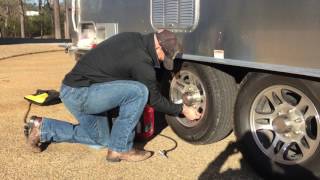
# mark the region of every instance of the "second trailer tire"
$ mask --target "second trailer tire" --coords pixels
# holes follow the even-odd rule
[[[194,144],[206,144],[215,142],[220,140],[227,136],[232,131],[233,123],[232,124],[233,117],[232,117],[237,91],[237,86],[234,78],[230,75],[218,69],[205,65],[193,63],[183,63],[180,71],[176,73],[171,82],[169,96],[172,101],[178,103],[182,103],[183,96],[188,99],[189,103],[192,104],[203,114],[199,121],[190,121],[183,117],[179,117],[167,116],[167,121],[175,133],[184,140]]]
[[[320,122],[319,115],[320,109],[319,82],[301,79],[263,73],[254,73],[248,76],[239,93],[235,109],[235,133],[240,143],[241,151],[243,155],[249,162],[261,175],[269,178],[316,179],[320,178]]]

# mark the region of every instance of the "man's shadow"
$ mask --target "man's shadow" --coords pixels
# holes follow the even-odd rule
[[[222,153],[218,155],[216,159],[211,162],[207,167],[201,174],[199,177],[199,180],[223,179],[262,179],[257,175],[256,175],[246,162],[245,162],[243,158],[240,161],[241,166],[240,169],[228,169],[224,172],[220,172],[222,167],[229,157],[239,152],[239,147],[238,143],[234,142],[230,142],[226,148]]]
[[[218,155],[216,159],[212,161],[202,173],[199,177],[200,180],[226,179],[255,179],[253,180],[260,179],[297,179],[302,180],[300,179],[314,180],[319,179],[309,170],[301,166],[297,165],[291,168],[282,168],[281,172],[277,172],[273,171],[273,174],[268,173],[268,171],[272,171],[274,168],[274,163],[270,160],[262,159],[259,163],[263,164],[264,169],[261,169],[261,167],[251,166],[247,163],[250,161],[248,154],[242,153],[243,157],[240,161],[240,169],[228,169],[224,172],[220,172],[222,167],[230,155],[231,156],[239,152],[243,152],[244,146],[242,142],[244,138],[251,138],[248,136],[252,136],[251,133],[247,133],[244,137],[236,142],[230,142],[226,148],[222,153]]]

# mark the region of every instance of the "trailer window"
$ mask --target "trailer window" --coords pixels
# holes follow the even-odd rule
[[[154,29],[156,30],[166,28],[164,29],[169,29],[176,32],[189,32],[193,31],[196,27],[198,23],[199,17],[199,0],[151,0],[151,22]]]

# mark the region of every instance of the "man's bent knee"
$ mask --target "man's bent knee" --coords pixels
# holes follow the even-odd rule
[[[138,93],[137,95],[143,99],[143,102],[144,104],[147,103],[148,98],[149,94],[149,91],[147,87],[142,83],[136,81],[133,81],[129,83],[132,84],[136,89],[136,93]]]
[[[141,95],[144,101],[143,101],[145,105],[147,103],[149,95],[149,90],[148,89],[144,84],[140,83],[139,82],[140,86]]]

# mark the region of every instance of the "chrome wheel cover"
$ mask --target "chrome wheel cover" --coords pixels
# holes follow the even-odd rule
[[[180,72],[176,74],[174,78],[172,80],[170,86],[170,98],[174,103],[179,104],[183,103],[191,105],[196,108],[200,112],[203,114],[207,113],[206,112],[206,94],[204,86],[202,81],[193,73],[189,71],[185,70],[181,70]],[[200,123],[203,118],[203,115],[199,120],[193,121],[187,120],[184,116],[180,116],[176,118],[183,126],[190,127],[194,127],[198,124]]]

